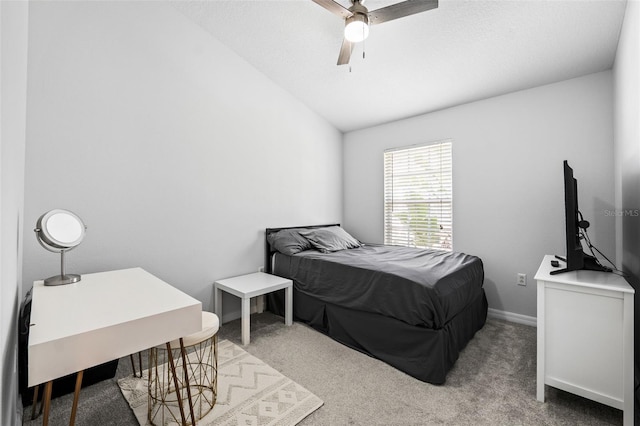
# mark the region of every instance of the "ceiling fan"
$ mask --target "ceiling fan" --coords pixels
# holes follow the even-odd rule
[[[344,37],[338,59],[337,65],[348,64],[355,43],[360,42],[367,38],[369,31],[369,25],[373,25],[430,10],[438,7],[438,0],[408,0],[381,8],[376,10],[370,11],[364,6],[364,0],[350,0],[352,3],[352,7],[346,8],[333,0],[312,0],[320,6],[344,19],[345,23]]]

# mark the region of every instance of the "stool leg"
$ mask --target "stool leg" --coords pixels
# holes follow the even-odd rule
[[[188,369],[186,355],[186,351],[184,345],[183,338],[179,338],[182,358],[184,369],[184,379],[186,387],[188,398],[190,413],[191,417],[192,425],[195,425],[195,419],[192,399],[188,374]]]
[[[213,367],[213,376],[211,382],[211,388],[213,397],[212,400],[212,408],[216,404],[217,400],[217,386],[218,364],[218,356],[217,352],[218,342],[218,334],[216,333],[213,337],[212,346],[210,351],[210,355],[212,358],[211,363]]]
[[[172,350],[169,342],[166,343],[168,358],[169,356],[170,367],[173,378],[179,408],[183,425],[186,426],[187,424],[186,420],[180,392],[179,385],[175,368],[175,363],[173,357]]]

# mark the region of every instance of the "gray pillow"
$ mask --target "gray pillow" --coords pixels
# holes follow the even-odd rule
[[[298,232],[305,229],[285,229],[269,235],[267,239],[272,248],[283,254],[289,255],[293,255],[302,251],[308,250],[313,248],[310,242]]]
[[[355,248],[362,246],[360,242],[349,234],[343,229],[337,226],[312,229],[300,230],[299,233],[310,241],[311,245],[316,249],[324,253],[328,253],[341,250]]]

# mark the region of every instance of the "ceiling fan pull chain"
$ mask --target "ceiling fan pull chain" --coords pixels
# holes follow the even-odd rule
[[[363,48],[363,61],[365,58],[365,42],[366,38],[365,33],[365,27],[363,27],[363,38],[362,42]]]

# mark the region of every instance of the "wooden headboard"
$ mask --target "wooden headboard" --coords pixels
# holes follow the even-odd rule
[[[268,236],[273,233],[277,233],[279,231],[289,229],[304,229],[319,228],[333,226],[340,226],[340,224],[325,224],[323,225],[299,226],[290,227],[272,228],[266,228],[265,233],[265,251],[264,268],[264,272],[270,274],[274,271],[272,271],[271,257],[276,251],[271,249],[270,245],[268,241]]]

